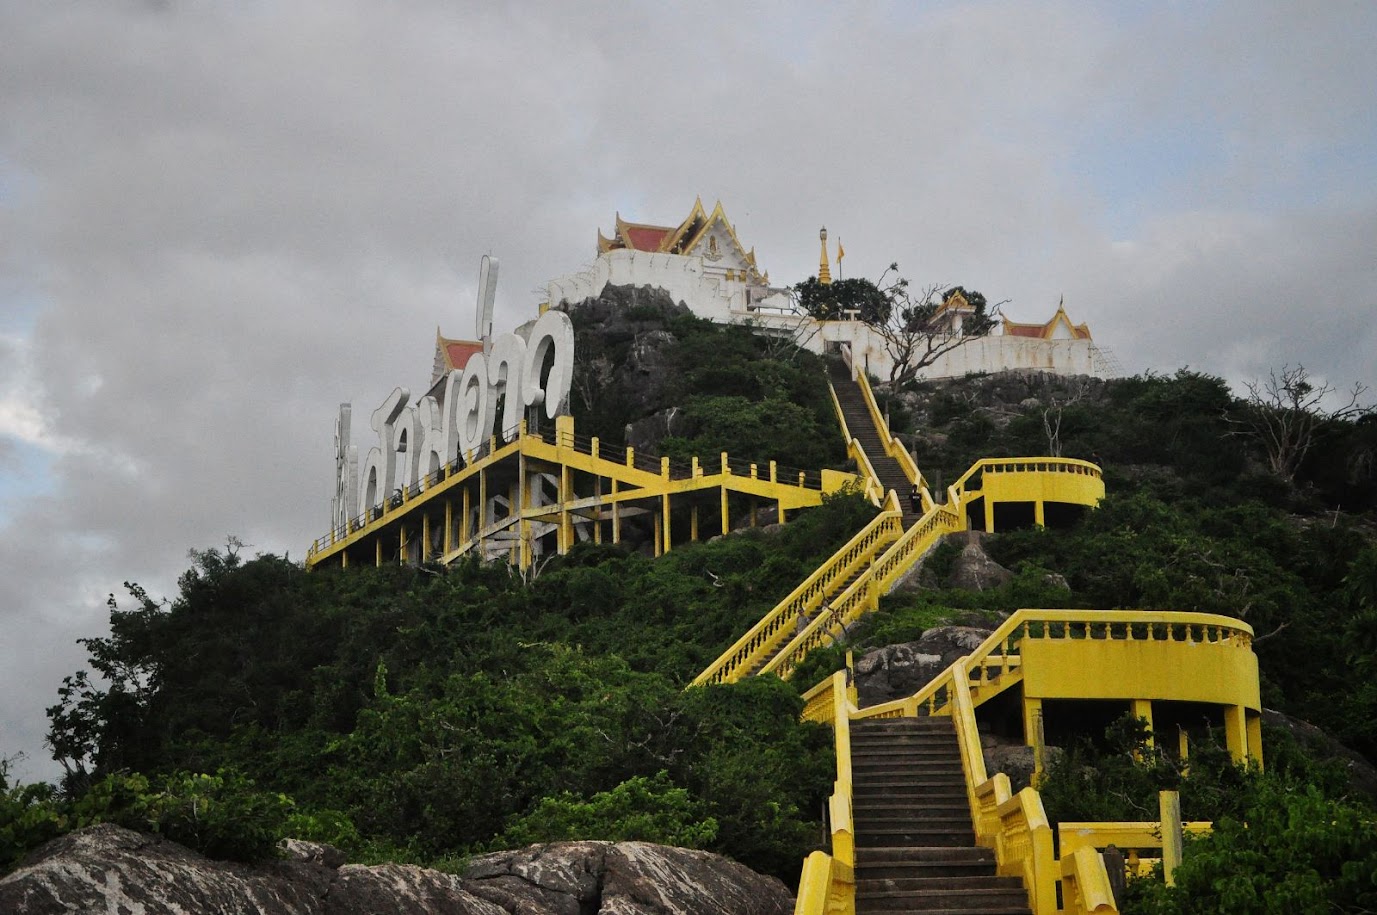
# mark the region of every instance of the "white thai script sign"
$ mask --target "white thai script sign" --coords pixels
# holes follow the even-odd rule
[[[337,432],[334,524],[342,527],[342,513],[373,508],[397,491],[407,488],[455,461],[467,462],[495,433],[502,442],[516,438],[525,408],[542,408],[546,417],[553,419],[566,409],[572,382],[574,350],[574,329],[567,314],[551,309],[526,326],[492,340],[490,336],[493,296],[497,275],[497,259],[483,258],[476,319],[485,350],[472,355],[462,370],[451,370],[436,390],[439,396],[426,395],[411,404],[409,390],[397,387],[370,416],[370,424],[378,439],[356,471],[340,453],[340,435],[348,439],[348,405],[343,405]],[[343,495],[358,492],[357,502]]]

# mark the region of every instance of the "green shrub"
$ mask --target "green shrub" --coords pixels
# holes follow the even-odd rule
[[[643,841],[690,848],[705,848],[717,836],[717,820],[702,815],[700,806],[685,789],[675,786],[663,770],[652,777],[636,776],[605,792],[599,792],[585,798],[570,792],[544,798],[528,813],[513,819],[504,832],[493,844],[499,848],[516,847],[537,843],[585,839],[616,841]]]

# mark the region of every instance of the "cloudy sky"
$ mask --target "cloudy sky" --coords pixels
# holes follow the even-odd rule
[[[366,2],[362,0],[180,2],[0,0],[0,752],[25,779],[55,774],[40,744],[57,685],[85,659],[74,639],[103,632],[106,596],[128,579],[170,596],[189,549],[221,545],[233,534],[258,550],[299,556],[328,523],[334,413],[342,400],[366,416],[393,386],[425,387],[437,324],[452,336],[469,336],[479,257],[500,256],[499,332],[531,316],[543,281],[586,265],[614,217],[677,224],[696,198],[720,200],[775,282],[796,282],[816,269],[818,227],[846,242],[846,275],[876,275],[892,260],[916,283],[961,283],[1002,301],[1014,319],[1045,319],[1060,299],[1131,372],[1189,367],[1240,382],[1297,361],[1339,385],[1377,381],[1377,6],[1369,2],[1281,3],[940,2],[884,4]]]

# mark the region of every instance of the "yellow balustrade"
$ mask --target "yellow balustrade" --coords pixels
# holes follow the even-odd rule
[[[827,470],[811,475],[770,464],[770,472],[732,471],[731,460],[724,455],[719,473],[707,473],[703,467],[677,466],[662,459],[645,460],[630,449],[612,461],[602,456],[596,440],[576,437],[572,417],[559,417],[553,433],[535,434],[518,427],[515,440],[500,444],[495,436],[477,453],[466,455],[463,463],[457,461],[402,489],[399,499],[387,493],[382,502],[316,540],[307,557],[308,569],[330,560],[343,564],[350,548],[367,549],[363,541],[395,540],[403,523],[423,522],[430,512],[437,518],[452,510],[449,502],[479,494],[478,504],[485,505],[488,476],[504,475],[520,481],[506,517],[483,520],[471,536],[456,544],[450,531],[451,548],[436,558],[449,563],[484,541],[515,528],[521,532],[521,548],[517,553],[523,566],[533,560],[529,531],[533,522],[551,523],[565,531],[558,539],[561,552],[573,542],[571,514],[585,520],[612,520],[615,533],[622,515],[654,502],[667,525],[663,508],[668,499],[719,488],[724,499],[729,491],[775,502],[780,513],[821,504],[823,495],[867,482],[852,474]],[[575,474],[597,487],[595,494],[579,496],[563,483],[555,504],[533,504],[529,482],[535,474],[549,474],[562,481],[572,481]],[[610,483],[610,493],[601,484]]]
[[[856,378],[871,417],[887,455],[897,461],[911,484],[918,484],[921,493],[926,493],[928,487],[927,483],[906,447],[891,433],[888,425],[880,411],[868,378],[864,372],[859,372]],[[922,508],[927,509],[926,503]]]
[[[1148,704],[1152,699],[1214,703],[1226,709],[1226,738],[1236,757],[1262,757],[1253,725],[1258,706],[1256,658],[1251,649],[1253,629],[1240,621],[1211,614],[1161,611],[1018,610],[969,655],[958,660],[913,695],[859,710],[849,698],[843,671],[805,693],[804,718],[849,730],[850,721],[923,715],[953,718],[976,841],[995,850],[998,873],[1022,879],[1035,915],[1106,915],[1117,912],[1100,849],[1112,844],[1131,852],[1129,869],[1141,874],[1147,861],[1137,851],[1163,847],[1160,823],[1063,823],[1059,829],[1060,859],[1054,853],[1053,836],[1038,792],[1031,787],[1014,794],[1004,772],[987,777],[975,712],[976,707],[1014,684],[1022,684],[1027,702],[1048,699],[1127,698]],[[840,767],[834,797],[850,794]],[[1207,831],[1209,823],[1184,823],[1186,833]]]
[[[799,617],[814,614],[837,586],[874,557],[878,551],[900,535],[902,514],[892,498],[884,511],[869,523],[735,643],[725,651],[693,681],[693,685],[732,682],[748,674],[754,666],[786,644],[797,630]]]
[[[1069,853],[1064,847],[1061,851],[1060,867],[1063,893],[1063,911],[1068,915],[1107,915],[1118,912],[1109,878],[1102,857],[1092,848],[1082,847]]]

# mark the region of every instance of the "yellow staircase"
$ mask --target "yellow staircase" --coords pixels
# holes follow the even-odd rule
[[[945,535],[969,529],[972,514],[982,529],[993,530],[995,506],[1002,503],[1031,503],[1034,520],[1041,524],[1048,501],[1093,507],[1105,495],[1099,468],[1085,461],[1059,458],[1003,458],[978,461],[947,490],[945,503],[936,503],[913,459],[886,425],[864,374],[854,380],[834,376],[829,385],[848,451],[858,466],[866,495],[883,509],[880,514],[698,676],[692,685],[733,682],[746,676],[771,673],[787,679],[809,651],[833,641],[862,616],[879,608],[879,602]],[[918,512],[905,511],[912,488],[918,489]],[[851,393],[839,399],[838,389],[849,385]]]
[[[1100,850],[1112,843],[1161,848],[1165,839],[1161,823],[1062,823],[1055,841],[1036,788],[1012,792],[1006,774],[987,774],[975,709],[1002,693],[1018,689],[1027,742],[1040,752],[1039,723],[1043,702],[1088,699],[1124,701],[1126,709],[1151,721],[1153,702],[1190,702],[1220,708],[1227,745],[1236,760],[1262,764],[1259,685],[1252,629],[1243,622],[1211,614],[1145,611],[1019,610],[967,657],[962,658],[912,696],[860,710],[848,671],[839,671],[806,693],[804,718],[833,726],[838,773],[829,807],[831,854],[815,851],[805,862],[795,915],[864,912],[857,904],[857,871],[873,841],[858,831],[853,813],[855,781],[852,730],[859,722],[946,717],[955,727],[967,805],[977,845],[993,850],[996,875],[1021,878],[1034,915],[1117,913]],[[1183,824],[1186,831],[1202,832],[1209,824]]]

